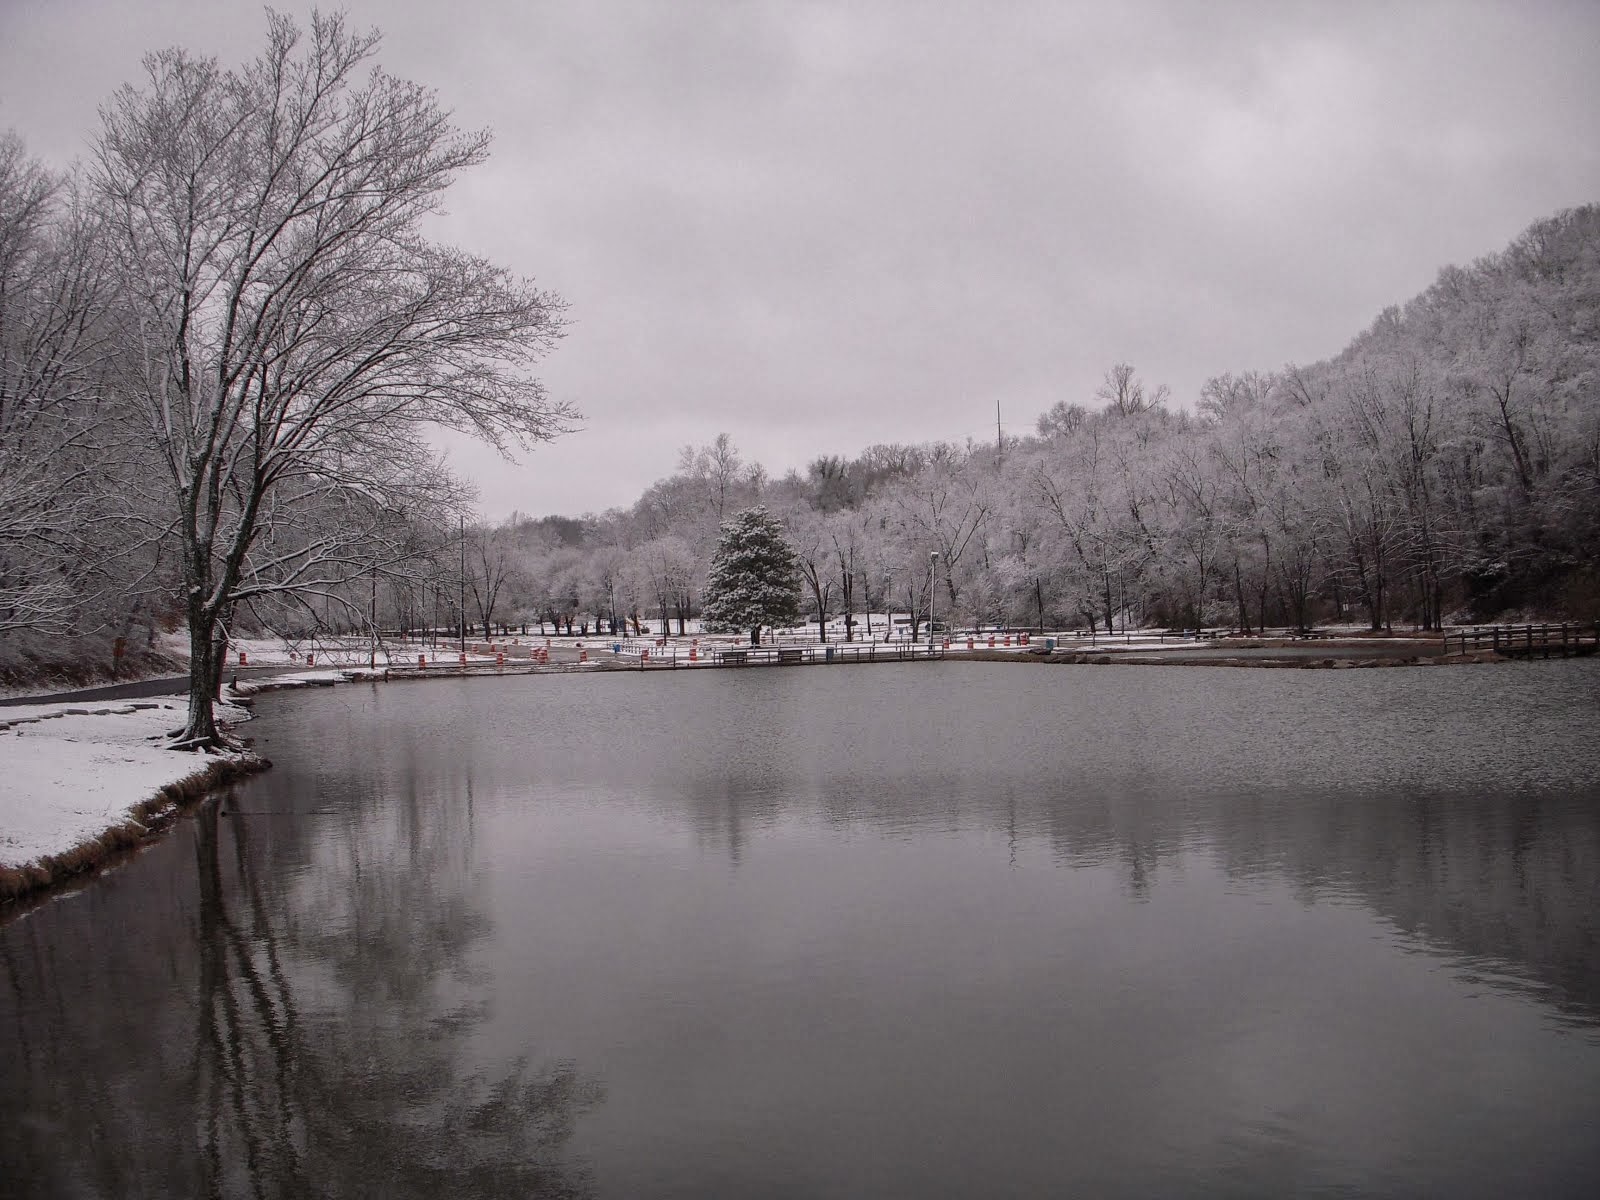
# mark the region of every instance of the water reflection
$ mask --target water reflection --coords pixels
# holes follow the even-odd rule
[[[923,666],[485,681],[326,692],[278,701],[255,726],[277,764],[132,868],[0,931],[0,1021],[20,1047],[0,1072],[0,1163],[48,1194],[952,1194],[1487,1194],[1537,1180],[1541,1194],[1588,1194],[1600,1170],[1600,925],[1600,664],[1564,663],[1481,671],[1291,672]]]
[[[474,1062],[471,1039],[487,1014],[474,988],[483,973],[472,958],[491,928],[473,880],[471,806],[422,800],[413,788],[381,797],[381,783],[369,777],[363,787],[307,788],[287,811],[260,811],[238,791],[205,808],[153,854],[76,897],[34,912],[0,936],[9,999],[0,1009],[17,1047],[5,1064],[0,1133],[4,1177],[36,1195],[397,1196],[588,1195],[588,1174],[561,1156],[577,1117],[602,1099],[597,1084],[569,1061]]]

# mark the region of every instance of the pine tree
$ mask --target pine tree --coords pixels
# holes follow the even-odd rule
[[[785,539],[781,524],[762,506],[742,511],[723,524],[707,578],[702,609],[703,626],[709,631],[751,630],[751,645],[758,644],[761,625],[790,625],[799,618],[801,595],[794,551]]]

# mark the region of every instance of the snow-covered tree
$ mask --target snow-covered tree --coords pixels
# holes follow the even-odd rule
[[[339,493],[359,497],[376,512],[414,511],[430,465],[416,427],[434,422],[472,433],[502,449],[545,441],[562,430],[567,413],[527,372],[562,332],[561,301],[493,263],[426,241],[422,228],[457,173],[484,160],[488,137],[456,130],[429,90],[368,68],[377,35],[351,32],[339,16],[314,15],[308,36],[282,15],[269,14],[268,46],[256,60],[235,72],[175,49],[148,57],[146,85],[121,89],[106,106],[93,157],[108,246],[125,304],[121,358],[129,364],[128,396],[177,529],[191,654],[190,714],[179,745],[216,745],[211,695],[222,627],[237,603],[301,587],[340,557],[316,538],[287,553],[264,553],[264,536],[279,515]]]
[[[73,178],[56,176],[26,154],[20,137],[0,130],[0,632],[30,630],[57,637],[77,626],[83,603],[108,565],[142,542],[132,526],[130,497],[112,481],[116,456],[107,450],[105,311],[108,299],[101,236]]]
[[[704,589],[703,620],[708,631],[750,630],[752,645],[758,644],[762,625],[790,625],[799,617],[801,597],[795,553],[787,541],[780,523],[762,505],[742,511],[721,526],[721,533]]]

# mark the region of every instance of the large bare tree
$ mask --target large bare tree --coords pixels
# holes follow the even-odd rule
[[[239,600],[300,586],[326,565],[315,549],[271,562],[251,562],[264,530],[293,499],[353,491],[381,506],[414,504],[417,427],[432,422],[471,432],[504,452],[554,437],[571,415],[528,372],[563,329],[559,298],[489,261],[427,241],[420,228],[458,172],[485,160],[489,138],[457,129],[431,92],[371,66],[378,35],[351,32],[339,16],[313,15],[308,31],[269,11],[267,46],[257,59],[234,71],[176,48],[147,57],[145,83],[122,88],[104,108],[93,164],[127,302],[122,324],[134,408],[171,503],[180,541],[191,658],[190,704],[179,746],[219,745],[212,707],[221,622]]]

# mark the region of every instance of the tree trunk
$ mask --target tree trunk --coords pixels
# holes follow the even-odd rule
[[[186,748],[202,749],[216,745],[219,740],[214,713],[214,682],[218,679],[220,670],[219,655],[213,636],[213,623],[196,601],[190,605],[189,620],[190,646],[189,697],[187,721],[177,745]]]
[[[227,666],[227,654],[228,642],[226,636],[213,628],[211,639],[213,655],[209,668],[209,690],[214,702],[220,700],[224,674]]]

